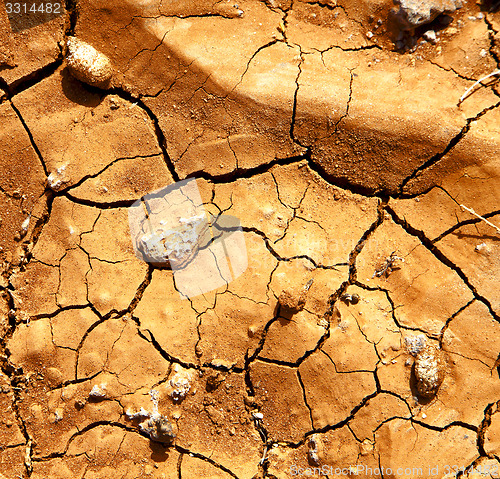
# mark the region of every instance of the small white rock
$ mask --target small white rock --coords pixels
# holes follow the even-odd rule
[[[63,185],[69,183],[70,179],[66,174],[65,176],[66,165],[62,165],[55,170],[51,172],[47,178],[47,182],[49,187],[54,191],[59,191]]]
[[[476,246],[474,250],[476,252],[482,254],[489,254],[491,251],[491,247],[486,243],[484,242],[477,245]]]
[[[30,222],[30,220],[31,216],[28,216],[23,222],[21,225],[21,229],[24,235],[25,234],[26,234],[28,230]]]
[[[434,44],[437,40],[436,32],[433,30],[426,30],[428,31],[424,32],[423,37],[428,41]]]
[[[104,87],[108,85],[113,73],[111,62],[108,57],[98,51],[89,44],[74,37],[69,37],[67,41],[67,53],[66,60],[69,71],[74,77],[83,82],[92,86]]]
[[[63,409],[61,408],[57,408],[54,412],[54,422],[56,422],[56,423],[62,420],[63,418]]]
[[[89,397],[96,398],[105,398],[106,396],[106,384],[102,383],[104,384],[98,385],[94,385],[92,389],[89,394]]]
[[[193,378],[192,372],[183,368],[176,364],[174,367],[174,371],[175,373],[172,377],[169,382],[170,389],[169,394],[175,401],[183,400],[191,389]]]
[[[417,356],[414,365],[415,376],[417,381],[417,389],[420,396],[428,398],[435,396],[444,378],[445,370],[445,364],[441,350],[439,348],[432,346],[426,346]]]

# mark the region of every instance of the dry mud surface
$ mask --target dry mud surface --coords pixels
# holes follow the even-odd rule
[[[500,67],[500,16],[494,2],[419,2],[453,5],[431,23],[401,30],[392,2],[384,0],[334,0],[140,1],[68,0],[57,17],[25,27],[0,5],[0,274],[0,477],[9,479],[198,478],[382,477],[387,478],[500,477],[500,234],[500,95],[491,79],[458,104],[461,95],[477,80]],[[137,198],[187,178],[195,178],[206,211],[239,219],[249,265],[238,278],[203,294],[183,299],[170,268],[146,263],[134,254],[128,212]],[[66,40],[72,35],[108,57],[114,70],[110,83],[98,88],[77,81],[67,69]]]

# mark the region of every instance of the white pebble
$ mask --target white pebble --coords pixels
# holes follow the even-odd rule
[[[66,60],[70,73],[79,80],[85,83],[93,86],[104,87],[108,84],[113,72],[109,58],[87,43],[74,37],[69,37],[67,41],[67,53]]]

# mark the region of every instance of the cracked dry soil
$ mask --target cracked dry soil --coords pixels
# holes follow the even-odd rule
[[[421,42],[423,31],[415,30],[411,49],[396,49],[389,0],[339,1],[278,0],[225,2],[68,0],[58,17],[14,32],[4,4],[0,5],[0,162],[0,332],[0,477],[9,479],[188,478],[282,479],[301,476],[383,478],[500,477],[500,247],[498,230],[460,206],[464,205],[494,225],[500,225],[500,95],[494,83],[479,88],[458,106],[458,99],[473,82],[500,67],[500,14],[481,2],[465,1],[463,7],[430,25],[438,32],[438,43]],[[129,232],[128,209],[139,197],[185,178],[196,178],[206,210],[240,219],[248,256],[248,270],[225,286],[188,300],[180,298],[171,270],[151,266],[135,257]],[[107,89],[92,88],[72,78],[64,60],[67,37],[76,36],[109,57],[115,71]]]

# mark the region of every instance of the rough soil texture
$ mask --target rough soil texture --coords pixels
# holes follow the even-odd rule
[[[142,1],[79,0],[66,2],[60,17],[13,32],[5,6],[0,5],[0,366],[0,478],[64,479],[135,478],[194,479],[282,479],[300,476],[386,478],[500,477],[500,95],[493,81],[479,87],[459,105],[458,99],[475,81],[500,67],[500,16],[493,2],[450,2],[430,24],[397,26],[397,9],[390,0],[340,0]],[[232,215],[240,220],[248,257],[247,271],[222,287],[187,300],[179,296],[171,269],[150,266],[134,255],[127,210],[139,197],[186,178],[196,178],[207,212]],[[103,90],[73,79],[64,60],[69,36],[85,41],[110,60],[114,75]]]

